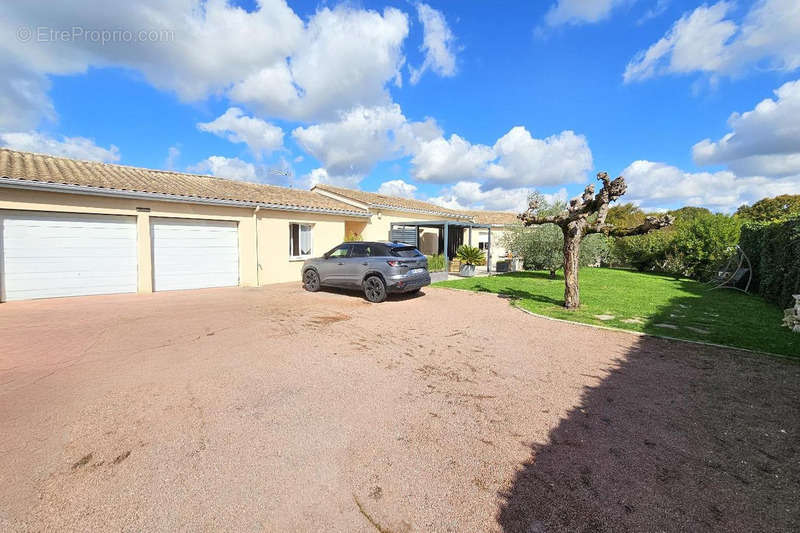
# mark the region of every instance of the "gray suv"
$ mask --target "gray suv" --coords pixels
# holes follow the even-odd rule
[[[376,303],[384,301],[389,293],[413,293],[430,284],[430,276],[427,269],[427,258],[414,247],[405,244],[393,242],[352,242],[341,244],[326,253],[321,257],[309,259],[304,262],[302,270],[303,287],[310,292],[318,291],[321,287],[358,288],[363,290],[367,299]]]

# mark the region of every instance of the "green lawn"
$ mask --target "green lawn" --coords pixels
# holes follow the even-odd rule
[[[758,297],[729,289],[709,290],[708,286],[695,281],[656,274],[597,268],[585,268],[580,271],[581,307],[578,311],[568,311],[563,308],[564,285],[562,275],[551,281],[545,272],[522,272],[486,277],[467,278],[436,283],[437,286],[495,293],[510,296],[515,304],[534,313],[567,320],[644,332],[652,334],[714,343],[791,356],[800,357],[800,336],[781,325],[783,311]]]

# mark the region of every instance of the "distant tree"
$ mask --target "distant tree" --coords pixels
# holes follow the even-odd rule
[[[563,267],[564,261],[564,241],[563,234],[560,228],[553,223],[530,227],[518,226],[504,233],[500,243],[514,255],[523,257],[525,269],[542,270],[548,270],[551,279],[555,279],[557,271]],[[598,266],[606,262],[610,251],[609,239],[604,234],[588,235],[583,242],[580,253],[580,266]],[[566,209],[566,203],[562,201],[548,202],[542,194],[535,192],[528,196],[529,202],[533,201],[537,203],[537,212],[542,216],[548,216],[563,213]]]
[[[800,195],[781,195],[771,198],[765,198],[755,202],[752,206],[744,205],[739,208],[736,213],[742,220],[757,222],[769,222],[783,220],[800,214]]]
[[[690,221],[713,214],[707,208],[688,206],[674,210],[668,211],[668,213],[674,217],[676,222]]]
[[[523,258],[525,268],[549,271],[551,278],[555,278],[556,271],[562,267],[564,261],[563,256],[563,236],[559,227],[554,224],[545,224],[531,228],[519,226],[503,234],[501,244],[515,256],[519,256]],[[528,196],[529,204],[536,203],[536,213],[540,216],[552,216],[562,212],[566,209],[566,203],[562,201],[548,202],[542,193],[534,192]]]
[[[600,172],[597,177],[604,185],[596,195],[594,185],[588,185],[581,196],[571,200],[566,210],[560,214],[545,216],[538,213],[539,203],[536,197],[529,202],[529,208],[518,216],[525,226],[555,224],[561,229],[564,241],[565,308],[576,309],[580,306],[578,273],[580,261],[581,242],[586,234],[599,233],[617,237],[642,234],[673,224],[674,218],[668,214],[657,217],[649,216],[638,226],[631,228],[617,228],[605,221],[611,204],[626,193],[627,187],[622,176],[610,181],[606,172]]]
[[[620,228],[628,228],[637,226],[645,220],[646,215],[639,207],[632,203],[627,203],[616,205],[609,208],[606,220],[607,223]]]

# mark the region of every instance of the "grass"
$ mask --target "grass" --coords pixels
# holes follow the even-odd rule
[[[800,358],[800,336],[781,325],[784,311],[758,297],[729,289],[710,290],[707,285],[688,279],[676,279],[670,276],[602,268],[585,268],[580,271],[581,308],[570,312],[563,308],[564,276],[551,280],[547,272],[520,272],[488,277],[480,277],[440,282],[434,285],[439,286],[501,294],[513,297],[515,305],[541,315],[583,323],[606,326],[658,335],[713,343]]]
[[[432,255],[426,256],[428,260],[428,268],[429,272],[436,272],[444,270],[444,256],[442,253],[437,255]]]

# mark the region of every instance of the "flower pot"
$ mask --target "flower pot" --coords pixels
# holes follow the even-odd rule
[[[475,265],[467,264],[461,264],[459,271],[459,275],[466,277],[473,277],[475,274]]]

